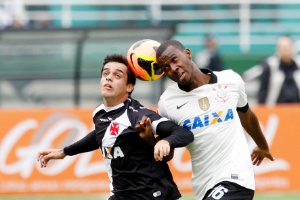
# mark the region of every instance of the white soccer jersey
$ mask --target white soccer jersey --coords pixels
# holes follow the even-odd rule
[[[172,120],[178,124],[185,127],[194,133],[194,141],[186,147],[190,152],[191,156],[193,177],[192,178],[193,189],[197,200],[202,199],[207,191],[219,182],[226,181],[230,181],[238,184],[244,187],[254,190],[255,188],[253,167],[248,146],[239,117],[237,111],[237,107],[244,107],[247,103],[247,97],[245,93],[244,83],[240,76],[231,70],[226,70],[219,72],[209,72],[212,76],[210,83],[197,88],[189,92],[183,91],[175,84],[167,88],[165,92],[161,95],[158,105],[158,110],[159,114]],[[201,71],[208,73],[207,69]]]

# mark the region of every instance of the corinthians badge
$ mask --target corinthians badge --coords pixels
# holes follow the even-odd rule
[[[198,103],[201,110],[206,111],[210,108],[210,104],[209,101],[207,97],[202,98],[198,99]]]
[[[216,91],[216,96],[215,98],[217,101],[225,103],[229,98],[230,95],[228,93],[226,89],[227,89],[227,86],[223,86],[219,85],[217,87],[213,88],[213,91]]]

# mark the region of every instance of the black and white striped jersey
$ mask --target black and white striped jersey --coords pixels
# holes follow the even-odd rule
[[[168,164],[164,161],[155,161],[153,154],[153,148],[149,145],[139,136],[139,132],[135,131],[135,126],[143,116],[148,116],[152,123],[153,132],[156,132],[157,124],[168,119],[162,117],[155,112],[142,106],[139,102],[129,97],[125,102],[114,107],[106,107],[102,104],[97,107],[93,113],[93,119],[95,126],[96,139],[103,156],[104,162],[107,168],[111,184],[110,187],[112,195],[109,199],[114,199],[147,200],[151,199],[172,200],[179,199],[181,196],[176,185],[173,180]]]

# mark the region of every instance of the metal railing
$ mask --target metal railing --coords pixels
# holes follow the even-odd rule
[[[298,26],[300,19],[299,11],[300,7],[300,0],[212,0],[208,1],[192,0],[187,0],[183,2],[175,0],[163,1],[165,0],[147,0],[143,1],[137,0],[114,0],[110,1],[102,0],[66,0],[62,1],[56,0],[46,0],[42,1],[34,0],[23,0],[25,6],[47,6],[52,8],[47,10],[28,10],[28,15],[31,20],[38,20],[47,13],[49,20],[56,21],[60,21],[59,27],[68,28],[74,27],[74,23],[90,22],[94,22],[94,26],[106,26],[117,23],[129,26],[139,24],[150,25],[173,24],[195,22],[200,22],[194,26],[200,26],[203,33],[210,29],[209,27],[217,27],[221,24],[230,22],[234,25],[236,30],[232,33],[235,37],[233,38],[220,35],[220,45],[225,44],[239,45],[239,48],[242,53],[249,53],[252,44],[267,45],[274,43],[274,32],[282,33],[286,31],[300,36],[300,26]],[[202,45],[201,40],[196,40],[192,37],[183,36],[179,38],[188,45]],[[90,10],[84,9],[80,9],[80,6],[90,6]],[[286,23],[279,23],[283,20],[290,21]],[[264,25],[265,20],[270,22]]]
[[[62,107],[71,107],[75,106],[88,107],[95,106],[100,102],[101,98],[99,87],[100,71],[104,56],[114,53],[119,53],[126,55],[128,48],[135,42],[141,39],[150,38],[158,41],[162,41],[168,39],[172,33],[172,27],[166,27],[162,27],[135,28],[136,29],[123,27],[119,28],[95,29],[38,30],[8,31],[0,32],[0,106],[3,107]],[[149,105],[156,103],[162,90],[161,80],[150,83],[140,81],[136,86],[133,96],[141,99],[144,104]]]

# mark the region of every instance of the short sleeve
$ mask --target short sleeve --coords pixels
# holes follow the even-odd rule
[[[239,97],[237,105],[237,107],[242,107],[246,106],[248,101],[247,99],[247,95],[245,91],[245,84],[243,80],[239,74],[235,73],[237,78],[238,89]]]
[[[168,118],[168,115],[166,110],[165,107],[163,100],[160,98],[158,102],[158,105],[157,110],[158,114],[164,117]]]

